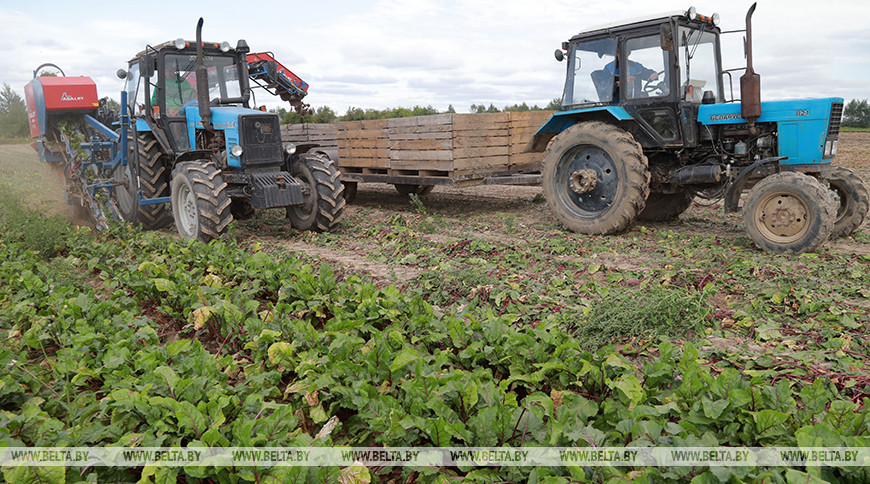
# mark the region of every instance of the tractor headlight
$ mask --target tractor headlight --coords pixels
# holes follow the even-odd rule
[[[838,140],[834,140],[832,143],[831,157],[832,156],[836,156],[838,148]]]
[[[827,140],[825,144],[823,157],[827,158],[831,158],[836,152],[836,141]]]
[[[243,154],[243,150],[241,146],[239,145],[234,145],[230,148],[230,152],[233,156],[238,157],[239,157]]]
[[[182,38],[179,38],[175,40],[174,45],[178,50],[182,50],[183,49],[187,46],[187,42]]]
[[[231,46],[229,42],[225,41],[220,44],[220,48],[221,52],[228,52],[231,48]]]
[[[287,155],[294,155],[297,149],[296,145],[292,143],[285,143],[284,148],[285,151]]]
[[[712,16],[711,21],[714,26],[718,26],[720,22],[720,16],[718,13],[714,13]]]
[[[687,17],[691,20],[693,20],[693,21],[697,19],[697,12],[696,7],[692,6],[693,7],[690,7],[687,13]]]

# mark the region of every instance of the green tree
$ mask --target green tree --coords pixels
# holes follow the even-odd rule
[[[24,100],[7,83],[3,83],[0,93],[0,138],[22,138],[27,136],[29,131],[26,109]]]
[[[870,105],[866,99],[860,101],[853,99],[845,106],[843,117],[843,126],[861,128],[870,128]]]
[[[562,99],[560,98],[555,98],[543,109],[553,111],[557,110],[561,110],[562,103]]]

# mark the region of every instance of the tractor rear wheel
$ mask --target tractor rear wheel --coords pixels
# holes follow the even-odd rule
[[[401,194],[407,196],[414,194],[421,196],[426,195],[432,192],[435,185],[404,184],[394,184],[395,189]]]
[[[113,175],[114,179],[120,183],[115,189],[118,209],[123,219],[151,230],[166,227],[172,222],[172,214],[168,204],[139,205],[138,200],[139,190],[146,199],[171,196],[165,158],[156,139],[150,132],[139,132],[138,139],[134,138],[132,132],[128,132],[128,162],[126,166],[119,166]],[[138,153],[138,170],[136,163],[136,154],[135,149]]]
[[[567,128],[555,138],[548,149],[543,168],[543,187],[548,206],[563,226],[572,231],[585,234],[613,234],[626,229],[642,211],[648,195],[650,174],[648,168],[648,162],[640,146],[629,133],[615,126],[601,122],[583,122]]]
[[[840,197],[831,238],[836,238],[848,235],[855,231],[863,222],[868,212],[869,199],[867,186],[858,174],[852,170],[841,166],[832,166],[826,178],[831,189]]]
[[[233,219],[230,208],[231,200],[226,192],[227,185],[218,169],[211,163],[203,161],[178,163],[172,173],[171,191],[172,209],[176,227],[180,235],[187,240],[197,239],[206,243],[222,234]]]
[[[322,155],[313,153],[305,153],[290,162],[290,174],[308,188],[304,192],[303,201],[301,205],[287,207],[287,216],[290,220],[293,227],[299,230],[310,230],[319,232],[328,231],[336,227],[343,217],[346,204],[343,194],[344,187],[340,179],[340,173],[337,168],[334,161]]]
[[[662,193],[654,192],[650,193],[646,201],[644,209],[637,215],[637,220],[647,222],[658,222],[671,221],[676,219],[692,205],[693,199],[692,195],[683,190],[673,193]]]
[[[796,254],[815,250],[828,239],[832,231],[837,210],[833,194],[816,179],[805,174],[794,172],[783,172],[766,177],[755,185],[748,194],[743,210],[743,217],[746,231],[755,244],[760,248],[771,252]]]

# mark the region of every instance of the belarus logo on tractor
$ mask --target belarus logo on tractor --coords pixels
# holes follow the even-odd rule
[[[282,142],[278,115],[251,109],[252,82],[303,110],[308,85],[279,63],[269,53],[251,54],[244,39],[234,48],[228,43],[206,43],[201,40],[202,19],[198,22],[195,41],[180,39],[149,47],[138,54],[117,75],[127,83],[121,94],[121,110],[117,117],[101,106],[94,81],[87,77],[66,77],[61,69],[49,63],[39,67],[25,89],[31,133],[41,160],[63,168],[68,203],[83,205],[92,213],[98,228],[105,228],[110,218],[121,218],[149,229],[162,228],[174,222],[181,237],[209,241],[224,232],[233,218],[247,218],[257,209],[284,208],[293,226],[302,230],[330,230],[342,219],[345,203],[338,167],[312,145],[298,146]],[[39,76],[41,68],[49,66],[58,70],[61,76]]]
[[[714,200],[724,198],[725,212],[737,211],[742,193],[747,190],[742,209],[746,231],[757,246],[773,252],[798,253],[814,250],[829,238],[847,235],[859,227],[868,211],[868,189],[858,175],[847,168],[834,165],[844,99],[833,98],[760,102],[760,78],[752,66],[751,25],[754,3],[746,15],[745,41],[747,64],[740,82],[741,99],[734,101],[731,73],[721,67],[719,15],[700,16],[694,9],[631,22],[588,29],[563,43],[555,58],[568,61],[562,111],[555,113],[531,140],[526,151],[547,151],[543,172],[544,192],[551,210],[567,229],[583,234],[610,234],[624,230],[635,221],[661,221],[674,219],[691,205],[695,197]],[[730,96],[726,99],[726,79]]]

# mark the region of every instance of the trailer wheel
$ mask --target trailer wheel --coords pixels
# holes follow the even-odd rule
[[[356,197],[357,193],[358,186],[358,182],[342,182],[344,189],[343,193],[346,203],[350,204],[353,203]]]
[[[421,196],[427,195],[433,191],[434,185],[403,184],[394,184],[395,189],[401,194],[407,196],[414,194]]]
[[[851,169],[839,166],[832,166],[827,178],[830,188],[840,197],[831,238],[836,238],[848,235],[855,231],[863,222],[868,212],[869,199],[867,186],[859,175]]]
[[[304,153],[290,162],[290,174],[307,186],[301,205],[287,207],[287,216],[290,220],[293,227],[299,230],[310,230],[319,232],[332,230],[338,224],[343,217],[346,204],[343,194],[345,188],[340,180],[340,173],[335,164],[332,160],[322,155],[313,153]]]
[[[567,128],[555,138],[548,149],[543,168],[543,189],[550,209],[565,228],[583,234],[613,234],[626,229],[643,209],[649,192],[649,173],[647,160],[640,146],[629,133],[615,126],[600,122],[583,122]]]
[[[692,195],[683,190],[673,193],[660,193],[654,192],[650,193],[646,201],[644,209],[637,215],[637,220],[647,222],[658,222],[671,221],[676,219],[692,205],[693,201]]]
[[[233,219],[230,209],[231,201],[226,192],[227,185],[224,181],[221,172],[212,163],[199,161],[178,163],[172,173],[171,191],[172,209],[178,233],[186,240],[198,239],[207,243],[222,234]]]
[[[766,177],[756,184],[748,194],[743,210],[743,218],[748,235],[759,248],[776,253],[787,253],[796,254],[814,250],[827,240],[832,231],[836,212],[836,204],[833,194],[816,179],[805,174],[794,172],[783,172]]]
[[[128,135],[128,164],[124,167],[118,167],[113,175],[114,180],[122,183],[115,187],[118,210],[123,219],[149,230],[158,229],[168,226],[172,221],[172,214],[168,204],[138,205],[138,193],[140,189],[145,199],[170,196],[170,189],[165,160],[156,138],[149,132],[141,132],[136,140],[131,131]],[[139,170],[136,169],[136,160],[134,150],[138,150]]]

